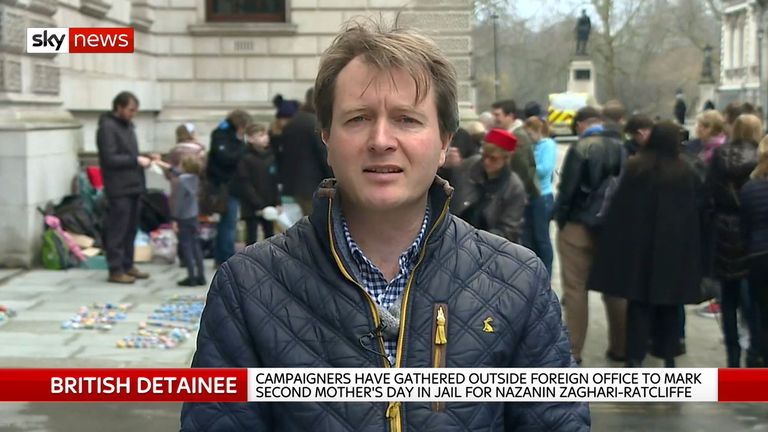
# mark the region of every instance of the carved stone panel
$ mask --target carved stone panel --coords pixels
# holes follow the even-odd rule
[[[22,89],[22,83],[21,64],[19,61],[11,60],[0,60],[0,91],[9,92],[20,92]]]
[[[112,6],[112,0],[81,0],[80,10],[83,14],[100,18],[105,16]]]
[[[60,71],[58,67],[52,65],[36,63],[34,67],[32,85],[32,89],[34,93],[43,94],[49,94],[58,95],[60,90]]]
[[[30,0],[29,6],[29,10],[40,14],[46,16],[53,16],[58,9],[58,5],[56,0]]]
[[[25,49],[26,25],[26,17],[20,13],[4,6],[0,6],[0,50],[7,52],[19,53],[23,53]]]

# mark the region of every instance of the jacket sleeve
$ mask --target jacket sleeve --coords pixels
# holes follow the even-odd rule
[[[751,216],[751,207],[750,194],[748,189],[749,183],[748,183],[741,189],[740,196],[740,232],[742,236],[742,239],[747,246],[749,242],[752,229]]]
[[[99,156],[99,161],[102,168],[111,169],[118,169],[135,168],[139,166],[137,158],[132,155],[118,152],[118,143],[114,130],[107,127],[100,127],[97,131],[97,135],[96,139]]]
[[[533,257],[526,264],[533,268],[532,287],[528,300],[530,313],[527,318],[517,352],[510,367],[523,368],[567,368],[575,366],[571,353],[569,340],[562,323],[560,305],[554,292],[550,287],[548,275],[543,263],[537,258]],[[583,402],[535,402],[531,403],[505,403],[505,432],[552,431],[589,431],[591,422],[588,404]]]
[[[569,218],[573,201],[579,186],[583,171],[584,160],[578,152],[574,144],[567,151],[561,170],[560,181],[558,187],[558,194],[553,213],[554,219],[561,230]]]
[[[539,157],[535,161],[537,177],[551,176],[555,169],[557,158],[557,144],[552,145],[546,141],[538,145],[546,146],[540,149]]]
[[[514,243],[518,243],[521,237],[524,219],[524,213],[527,203],[527,195],[522,182],[516,174],[512,173],[510,180],[510,185],[504,199],[496,228],[489,230],[492,233],[501,236]]]
[[[248,163],[247,157],[245,157],[238,162],[235,184],[238,189],[239,195],[239,199],[250,204],[256,209],[263,209],[266,205],[263,196],[259,194],[251,175],[251,168]],[[242,215],[242,217],[251,217],[255,215]]]
[[[208,294],[206,304],[202,315],[196,350],[191,367],[204,368],[236,368],[259,367],[261,363],[252,345],[253,341],[249,336],[240,306],[241,300],[236,284],[233,280],[229,266],[226,262],[216,274]],[[216,432],[238,431],[243,430],[265,432],[272,431],[268,405],[264,403],[185,403],[181,412],[181,432],[199,431]]]

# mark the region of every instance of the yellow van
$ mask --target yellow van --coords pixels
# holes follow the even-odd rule
[[[549,95],[548,120],[552,135],[572,135],[571,123],[577,111],[583,107],[587,106],[589,101],[589,97],[587,93],[555,93]]]

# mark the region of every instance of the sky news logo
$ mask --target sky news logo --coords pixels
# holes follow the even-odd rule
[[[122,28],[111,27],[105,28],[76,28],[27,28],[26,41],[27,53],[134,53],[134,29],[130,27]]]

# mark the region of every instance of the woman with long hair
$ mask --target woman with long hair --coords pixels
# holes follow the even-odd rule
[[[626,354],[628,367],[640,367],[645,357],[651,340],[651,354],[664,360],[666,367],[674,367],[676,357],[682,353],[679,337],[681,323],[680,306],[701,302],[699,287],[701,276],[698,197],[701,192],[701,181],[689,164],[680,157],[681,130],[678,124],[666,121],[653,125],[648,142],[644,149],[626,162],[620,183],[613,197],[597,247],[597,251],[587,286],[593,290],[628,300],[626,336]]]
[[[552,182],[557,159],[557,144],[549,135],[549,127],[546,121],[538,117],[532,116],[525,121],[524,126],[534,142],[534,154],[536,165],[536,172],[540,183],[541,193],[539,197],[532,199],[532,203],[527,207],[525,216],[531,227],[533,250],[545,265],[551,277],[553,257],[553,252],[549,229],[554,203]]]
[[[753,337],[750,344],[759,346],[759,351],[764,363],[768,357],[768,137],[764,137],[761,141],[758,148],[759,157],[757,166],[751,175],[751,179],[741,188],[741,225],[742,233],[747,243],[747,254],[748,279],[753,301],[753,314],[758,315],[760,337]]]
[[[746,184],[757,164],[757,149],[762,133],[762,124],[759,118],[751,114],[742,114],[737,117],[733,124],[730,141],[715,150],[707,177],[707,189],[712,198],[714,209],[713,223],[716,239],[715,244],[714,275],[722,285],[721,300],[722,322],[726,348],[728,367],[741,367],[741,348],[739,344],[737,310],[740,303],[747,319],[750,335],[757,340],[758,326],[748,307],[751,302],[741,295],[742,287],[747,281],[747,267],[745,263],[747,251],[740,225],[741,200],[740,195],[741,188]],[[749,352],[748,362],[752,364],[756,352]]]

